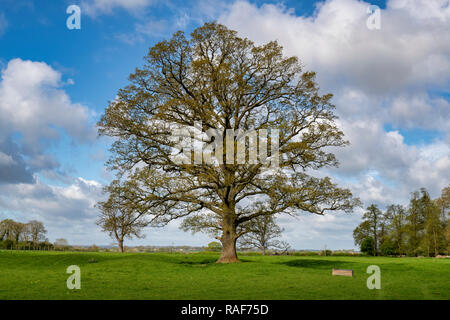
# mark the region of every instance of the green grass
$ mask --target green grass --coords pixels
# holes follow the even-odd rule
[[[0,299],[261,299],[450,299],[450,259],[416,258],[359,257],[241,256],[242,263],[225,265],[216,264],[217,255],[207,254],[103,253],[47,252],[19,251],[0,251]],[[68,290],[66,286],[66,268],[70,265],[78,265],[81,269],[81,290]],[[381,290],[369,290],[366,286],[368,275],[365,271],[369,265],[378,265],[381,270]],[[354,269],[354,277],[330,276],[333,268]]]

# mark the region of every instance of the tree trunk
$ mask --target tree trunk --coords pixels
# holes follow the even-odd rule
[[[229,216],[225,216],[223,220],[223,231],[220,240],[222,244],[222,250],[221,255],[217,263],[231,263],[240,262],[237,256],[236,247],[236,239],[237,241],[236,227],[234,217],[234,212],[230,212]]]
[[[120,239],[118,240],[119,252],[123,253],[124,252],[123,239]]]
[[[262,246],[262,255],[265,255],[265,246]]]
[[[222,249],[221,255],[217,263],[230,263],[239,262],[236,251],[236,238],[232,236],[224,236],[224,235],[221,237]]]

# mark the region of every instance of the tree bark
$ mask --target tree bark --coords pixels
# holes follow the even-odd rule
[[[123,239],[120,239],[118,240],[119,252],[123,253],[124,252]]]
[[[237,238],[235,220],[232,213],[228,216],[225,216],[223,220],[223,232],[220,240],[222,244],[222,250],[220,258],[218,259],[217,263],[231,263],[240,262],[237,256],[236,247],[236,242]]]
[[[236,238],[232,236],[224,236],[224,235],[221,237],[222,249],[221,255],[217,263],[230,263],[239,262],[236,251]]]

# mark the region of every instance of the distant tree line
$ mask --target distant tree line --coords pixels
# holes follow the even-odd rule
[[[44,246],[48,247],[53,245],[48,242],[48,240],[45,236],[47,232],[42,222],[34,220],[24,223],[18,222],[11,219],[6,219],[1,221],[0,222],[0,248],[8,249],[21,247],[22,248],[37,249]]]
[[[389,205],[384,213],[374,204],[368,206],[363,216],[363,222],[356,227],[353,232],[354,242],[359,246],[361,251],[370,255],[397,255],[420,256],[436,256],[442,254],[449,255],[450,231],[449,211],[450,207],[450,186],[443,189],[440,197],[432,200],[425,187],[412,193],[408,207],[396,204]]]

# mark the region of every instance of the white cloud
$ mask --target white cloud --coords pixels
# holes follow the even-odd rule
[[[440,140],[435,140],[427,144],[408,145],[404,141],[404,137],[396,130],[386,132],[383,127],[383,122],[375,118],[356,121],[339,120],[346,136],[351,143],[349,147],[340,149],[335,152],[341,164],[339,168],[331,170],[331,174],[337,174],[348,179],[352,178],[357,180],[352,184],[356,194],[362,197],[365,203],[372,201],[384,205],[396,202],[403,202],[409,198],[409,193],[422,187],[426,187],[434,197],[439,196],[441,189],[448,185],[450,178],[450,169],[449,165],[450,147],[448,143]],[[367,190],[367,176],[377,184],[379,193],[371,192],[372,197],[360,195]],[[375,175],[379,180],[374,180]]]
[[[243,1],[235,2],[218,20],[260,44],[277,38],[289,55],[298,55],[309,70],[317,71],[320,82],[326,89],[335,88],[337,83],[341,85],[349,84],[370,93],[382,94],[396,92],[399,88],[429,85],[446,87],[450,78],[450,46],[449,19],[441,19],[448,16],[448,6],[442,14],[431,1],[416,2],[412,1],[402,5],[401,1],[392,2],[393,9],[388,2],[388,8],[381,11],[381,30],[369,30],[366,25],[368,3],[354,0],[330,0],[318,5],[314,17],[296,16],[293,12],[280,5],[266,4],[260,7]]]
[[[75,243],[89,244],[89,241],[93,242],[102,236],[94,223],[98,216],[98,211],[94,207],[95,203],[102,198],[101,186],[98,182],[78,178],[70,185],[65,187],[59,186],[51,186],[43,183],[36,177],[36,183],[32,184],[18,184],[0,185],[0,206],[4,211],[9,212],[8,217],[20,221],[28,221],[34,219],[42,221],[50,233],[48,235],[51,240],[62,237],[69,239]]]
[[[259,7],[244,1],[236,1],[220,16],[219,21],[258,43],[264,43],[276,38],[285,49],[286,55],[297,55],[308,70],[317,71],[319,84],[324,91],[330,91],[336,95],[334,99],[342,127],[352,146],[336,151],[341,161],[340,173],[360,175],[370,170],[377,170],[385,179],[400,179],[407,182],[408,173],[416,162],[424,161],[429,164],[429,170],[438,170],[437,163],[441,163],[450,152],[433,161],[422,158],[418,148],[406,145],[399,131],[384,132],[384,124],[390,124],[398,128],[413,129],[418,128],[450,133],[450,103],[442,97],[431,97],[427,90],[431,85],[434,90],[447,89],[450,79],[450,25],[448,1],[389,1],[385,10],[381,10],[381,30],[369,30],[366,25],[368,3],[354,0],[330,0],[318,4],[313,17],[296,16],[294,12],[281,5],[265,4]],[[435,180],[421,181],[430,187]],[[443,179],[448,179],[448,175],[443,174]]]
[[[9,155],[6,154],[2,152],[0,152],[0,166],[13,165],[16,163],[13,158]]]
[[[330,213],[324,216],[321,216],[308,213],[304,213],[298,217],[282,216],[278,217],[277,222],[284,230],[282,238],[290,243],[293,248],[298,249],[324,249],[326,247],[333,250],[344,249],[349,249],[353,248],[353,243],[352,232],[359,222],[361,218],[361,210],[357,209],[354,214],[338,213]]]
[[[437,18],[444,23],[450,19],[450,0],[436,0],[432,1],[426,0],[392,0],[388,2],[388,7],[394,9],[401,9],[406,11],[412,16],[416,18],[425,19],[435,20]]]
[[[70,186],[53,186],[42,183],[36,176],[36,183],[32,184],[11,184],[1,186],[0,204],[3,209],[15,212],[21,212],[28,216],[28,214],[37,215],[47,221],[62,219],[75,221],[80,220],[79,223],[82,223],[83,219],[95,217],[97,213],[94,207],[95,203],[101,198],[101,186],[98,182],[86,180],[82,178],[77,178]]]
[[[34,181],[32,174],[29,167],[26,164],[20,151],[19,147],[11,138],[0,135],[0,184],[11,183],[30,183]]]
[[[421,128],[425,129],[450,132],[450,102],[442,98],[432,98],[423,93],[417,93],[406,96],[407,95],[397,95],[390,103],[391,107],[390,114],[392,116],[391,121],[398,126],[406,128]]]
[[[45,154],[45,145],[50,141],[56,142],[60,137],[60,130],[64,131],[72,139],[77,142],[87,142],[95,140],[96,133],[93,125],[90,120],[90,112],[88,108],[82,105],[71,102],[70,98],[62,88],[61,74],[43,62],[36,62],[28,60],[12,59],[1,72],[0,93],[0,150],[13,158],[28,158],[28,167],[35,171],[42,169],[49,169],[59,167],[57,161],[50,156]],[[0,168],[0,182],[7,169]],[[20,138],[11,138],[16,134],[20,134]]]
[[[13,59],[2,72],[2,77],[0,85],[0,111],[3,116],[1,120],[2,135],[7,130],[11,132],[20,132],[23,136],[26,147],[30,149],[39,144],[37,140],[41,138],[57,138],[58,134],[54,127],[62,128],[72,137],[78,141],[92,140],[96,135],[89,123],[89,111],[87,107],[72,103],[68,95],[60,88],[62,75],[43,62],[34,62],[29,60]]]

